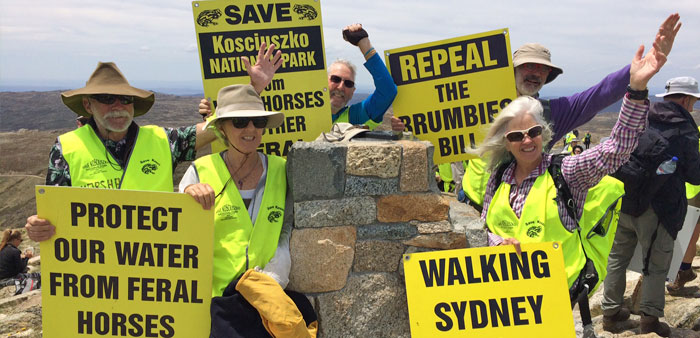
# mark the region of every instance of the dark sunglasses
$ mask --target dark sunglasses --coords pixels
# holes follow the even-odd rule
[[[91,98],[103,104],[112,105],[115,101],[119,100],[121,104],[126,105],[131,104],[135,101],[133,96],[120,95],[106,94],[95,94],[90,96]]]
[[[246,128],[251,120],[254,127],[260,129],[266,127],[268,121],[268,117],[235,117],[230,119],[234,127],[240,129]]]
[[[526,134],[532,139],[542,134],[543,126],[539,125],[536,125],[526,130],[521,130],[511,131],[505,134],[506,139],[511,142],[519,142],[523,140]]]
[[[344,83],[345,87],[349,88],[353,88],[355,83],[351,80],[343,79],[340,77],[336,75],[331,75],[330,77],[330,81],[337,84],[337,83],[341,83],[341,81]]]

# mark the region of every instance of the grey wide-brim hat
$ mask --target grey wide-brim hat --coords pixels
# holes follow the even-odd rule
[[[664,93],[654,95],[657,97],[663,97],[669,95],[678,94],[682,94],[686,95],[693,96],[700,99],[700,92],[698,88],[698,81],[691,77],[677,77],[671,79],[667,81],[665,86],[666,92]]]
[[[87,82],[85,87],[60,93],[62,100],[66,106],[79,115],[88,117],[93,115],[85,110],[82,101],[83,95],[102,94],[126,95],[134,97],[134,116],[139,116],[145,114],[152,106],[155,100],[153,92],[133,87],[129,84],[125,77],[113,62],[99,62],[95,70]]]
[[[552,68],[546,79],[545,83],[548,83],[552,81],[559,75],[563,73],[562,69],[551,62],[551,54],[549,50],[541,44],[535,43],[526,43],[513,53],[513,67],[515,68],[526,63],[534,63],[546,65]]]
[[[259,95],[251,85],[245,85],[237,84],[224,87],[219,90],[217,97],[217,106],[215,112],[215,117],[207,121],[205,128],[213,125],[215,121],[223,119],[238,117],[269,117],[265,128],[274,128],[280,126],[283,122],[284,114],[279,112],[266,111]]]

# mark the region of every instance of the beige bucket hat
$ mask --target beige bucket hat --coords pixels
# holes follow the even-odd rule
[[[205,128],[209,127],[217,120],[238,117],[268,117],[266,128],[274,128],[279,126],[283,123],[284,113],[265,111],[263,103],[259,95],[251,85],[245,85],[237,84],[224,87],[219,90],[217,97],[217,106],[215,111],[216,117],[207,120]]]
[[[657,97],[663,97],[668,95],[677,94],[682,94],[697,97],[695,98],[700,98],[700,92],[698,88],[698,82],[695,78],[689,77],[677,77],[667,80],[665,87],[666,92],[654,95]]]
[[[65,105],[80,116],[92,116],[85,109],[82,102],[83,95],[101,94],[125,95],[134,97],[134,116],[139,116],[145,114],[152,106],[155,100],[153,92],[132,87],[118,68],[113,62],[99,62],[95,70],[87,82],[85,87],[61,93],[61,97]]]
[[[513,66],[514,68],[526,63],[534,63],[546,65],[552,68],[545,82],[548,83],[554,80],[559,75],[563,73],[562,69],[551,62],[551,54],[549,50],[541,44],[535,43],[526,43],[513,53]]]

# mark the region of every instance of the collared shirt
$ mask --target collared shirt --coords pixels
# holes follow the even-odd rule
[[[168,138],[172,156],[173,166],[174,171],[177,164],[184,161],[191,161],[195,159],[196,155],[195,147],[196,139],[196,125],[177,128],[163,128]],[[50,152],[50,157],[46,179],[46,185],[63,186],[72,186],[69,167],[63,155],[59,140],[57,139]],[[126,137],[118,141],[113,141],[109,139],[103,139],[98,133],[98,136],[106,148],[118,162],[114,165],[124,166],[134,146],[139,126],[133,121],[127,132]],[[96,125],[94,119],[90,119],[90,123],[94,130],[98,130]]]
[[[596,185],[606,175],[614,172],[629,159],[630,154],[636,148],[639,134],[646,128],[647,122],[646,118],[649,105],[648,101],[644,104],[637,104],[632,102],[625,96],[619,117],[611,132],[611,136],[608,140],[577,155],[565,157],[562,162],[562,174],[571,192],[576,205],[577,217],[581,215],[588,189]],[[511,184],[511,190],[509,196],[510,205],[517,216],[520,217],[527,197],[536,179],[545,172],[551,163],[552,154],[543,154],[543,158],[540,164],[517,186],[514,174],[516,163],[512,162],[503,173],[502,182]],[[485,221],[488,209],[496,189],[494,175],[488,179],[481,218]],[[564,226],[570,230],[577,228],[576,221],[569,217],[563,202],[558,202],[558,210],[560,215],[564,215]],[[503,239],[489,232],[489,245],[499,245]]]

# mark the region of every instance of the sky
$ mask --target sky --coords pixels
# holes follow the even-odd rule
[[[342,56],[360,67],[356,80],[359,92],[368,92],[374,88],[369,73],[360,66],[364,60],[359,50],[342,39],[341,31],[345,25],[360,22],[368,32],[371,42],[379,52],[387,50],[509,27],[511,50],[527,42],[540,42],[551,50],[553,63],[564,69],[564,73],[541,91],[542,96],[563,95],[587,88],[608,74],[629,63],[640,43],[649,48],[658,27],[670,13],[679,12],[683,26],[677,37],[668,62],[649,84],[651,94],[662,91],[666,79],[678,76],[691,76],[700,79],[700,0],[678,0],[673,2],[657,0],[479,1],[457,0],[424,1],[404,0],[323,0],[321,4],[325,48],[327,63]],[[30,88],[39,90],[79,88],[83,86],[99,61],[115,61],[133,86],[180,94],[203,92],[191,1],[177,0],[59,0],[41,0],[19,1],[1,0],[0,5],[0,90],[11,88]]]

